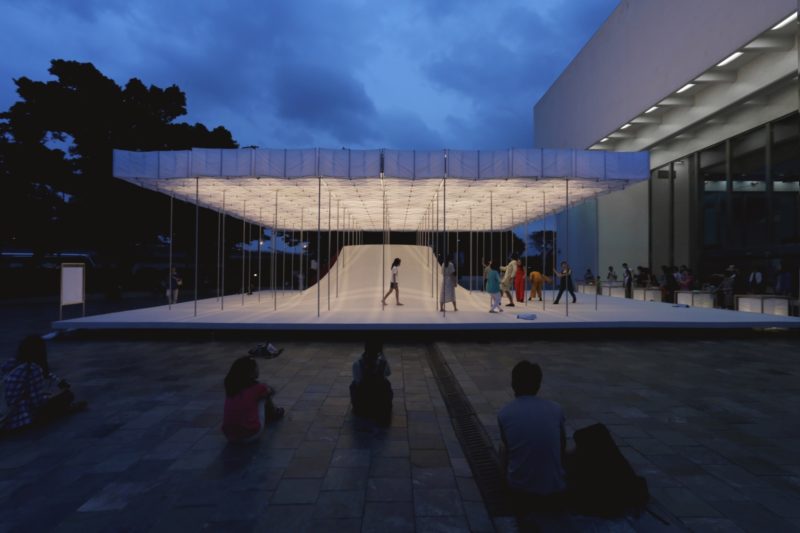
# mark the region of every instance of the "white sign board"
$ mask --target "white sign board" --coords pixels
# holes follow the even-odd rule
[[[85,265],[82,263],[65,263],[61,265],[61,306],[77,304],[83,304],[85,301]]]

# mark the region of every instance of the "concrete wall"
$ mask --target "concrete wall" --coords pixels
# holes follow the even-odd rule
[[[622,191],[599,197],[600,241],[600,265],[604,273],[611,264],[621,276],[621,264],[626,261],[633,270],[637,265],[648,266],[648,182],[640,182]]]
[[[586,149],[606,134],[678,89],[689,80],[697,76],[798,8],[798,0],[622,0],[616,10],[534,107],[534,146]]]

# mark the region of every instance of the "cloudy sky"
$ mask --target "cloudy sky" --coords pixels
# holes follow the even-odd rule
[[[495,149],[532,146],[532,106],[618,4],[618,0],[403,0],[392,2],[343,0],[0,0],[0,109],[7,109],[17,99],[13,79],[22,76],[45,81],[50,60],[56,58],[92,62],[99,70],[122,85],[131,77],[163,87],[176,83],[187,95],[189,116],[184,120],[229,128],[241,146],[255,145],[274,148],[327,147],[419,149]]]

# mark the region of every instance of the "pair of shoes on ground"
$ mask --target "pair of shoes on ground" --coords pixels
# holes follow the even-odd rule
[[[248,351],[251,356],[256,356],[268,358],[273,358],[279,356],[283,352],[283,348],[279,348],[275,347],[272,343],[266,342],[268,343],[260,344]]]
[[[514,303],[510,303],[508,304],[504,305],[507,307],[515,307],[515,304]]]
[[[504,309],[500,308],[496,310],[492,309],[490,309],[489,313],[498,313],[498,312],[502,313]]]

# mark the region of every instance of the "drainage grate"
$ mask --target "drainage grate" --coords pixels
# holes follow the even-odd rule
[[[456,434],[487,508],[491,516],[507,516],[511,514],[506,495],[504,475],[496,452],[489,436],[477,417],[471,404],[450,369],[443,356],[435,344],[429,344],[426,351],[427,359],[447,408]]]

